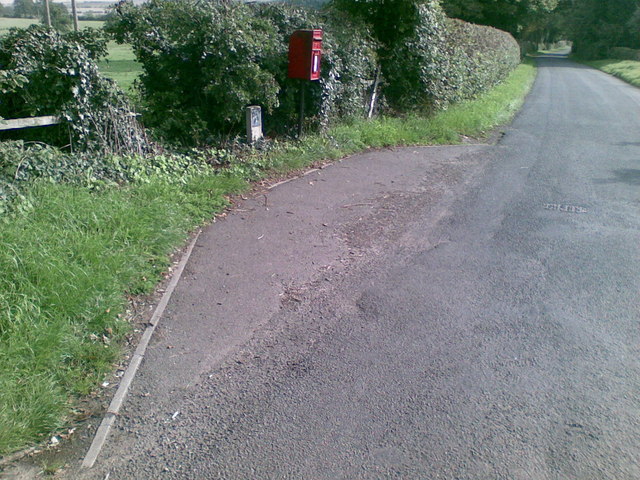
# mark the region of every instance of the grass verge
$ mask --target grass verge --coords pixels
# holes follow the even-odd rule
[[[335,159],[370,148],[379,148],[392,146],[460,144],[469,138],[480,138],[491,132],[497,126],[508,123],[520,108],[535,79],[536,71],[535,66],[531,62],[521,65],[501,84],[476,99],[451,106],[446,110],[427,118],[417,115],[412,115],[402,118],[381,117],[370,120],[357,120],[331,128],[326,136],[313,135],[305,137],[298,143],[284,145],[280,148],[276,148],[268,157],[269,167],[283,171],[299,168],[319,160]]]
[[[640,87],[640,61],[626,60],[605,59],[605,60],[590,61],[584,62],[584,63],[621,79],[637,87]]]
[[[381,118],[370,121],[357,121],[333,127],[327,135],[310,135],[297,142],[279,143],[266,154],[259,154],[232,165],[225,171],[212,172],[171,184],[159,180],[120,188],[112,187],[96,192],[84,187],[37,182],[29,190],[29,207],[0,222],[0,454],[5,454],[41,440],[66,424],[72,416],[75,399],[92,391],[119,358],[121,341],[130,327],[122,317],[128,296],[151,291],[167,267],[169,253],[184,241],[188,232],[225,206],[225,196],[247,187],[247,180],[304,167],[318,161],[337,158],[366,149],[396,145],[461,143],[465,136],[477,137],[508,121],[518,111],[535,77],[535,67],[523,64],[501,85],[475,100],[454,106],[432,117]]]
[[[223,195],[240,190],[246,184],[234,176],[212,175],[197,178],[184,185],[174,185],[158,182],[127,188],[114,188],[98,193],[74,186],[39,183],[33,186],[29,196],[33,206],[28,211],[0,224],[0,392],[0,453],[5,454],[60,428],[69,418],[72,397],[90,393],[118,359],[120,341],[129,328],[121,318],[127,296],[151,290],[167,266],[169,253],[184,240],[187,232],[227,204]]]

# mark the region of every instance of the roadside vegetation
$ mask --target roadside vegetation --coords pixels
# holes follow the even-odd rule
[[[461,143],[463,136],[480,136],[508,120],[518,110],[535,76],[534,66],[522,64],[504,83],[476,100],[464,102],[430,118],[414,115],[404,118],[380,118],[337,126],[324,135],[308,135],[299,142],[277,142],[269,153],[250,152],[243,158],[226,159],[226,168],[214,171],[203,161],[202,171],[191,175],[175,175],[176,181],[157,173],[163,167],[150,165],[125,187],[102,187],[50,183],[46,178],[35,181],[19,204],[19,210],[1,223],[0,252],[0,336],[3,346],[0,359],[0,453],[10,452],[66,425],[73,413],[73,396],[90,394],[119,359],[120,343],[131,327],[124,316],[128,296],[150,292],[166,271],[169,255],[196,226],[206,222],[227,205],[227,196],[246,189],[249,181],[347,155],[364,149],[396,145]],[[166,173],[176,167],[176,159],[166,159]]]
[[[623,80],[637,87],[640,87],[640,61],[626,60],[606,59],[604,60],[600,60],[585,62],[587,64]]]
[[[107,24],[108,38],[95,29],[61,34],[37,25],[0,35],[0,115],[5,118],[57,114],[66,119],[66,125],[6,134],[0,144],[0,440],[0,455],[46,439],[75,418],[76,398],[93,393],[120,358],[123,343],[132,328],[125,312],[130,297],[151,292],[169,268],[169,256],[196,227],[206,223],[229,204],[229,196],[246,190],[252,181],[342,157],[369,148],[404,145],[460,143],[484,136],[516,114],[536,74],[531,64],[519,64],[519,45],[505,32],[447,19],[437,3],[398,0],[397,17],[377,10],[379,2],[338,1],[332,9],[316,11],[279,5],[197,4],[151,0],[143,5],[120,4],[118,15]],[[306,135],[296,140],[287,135],[295,125],[299,84],[286,77],[287,36],[295,29],[323,26],[326,38],[322,80],[308,85]],[[269,138],[254,147],[241,142],[243,107],[250,102],[263,105]],[[139,73],[139,89],[126,96],[108,74],[126,88]],[[401,33],[389,35],[388,23],[405,25]],[[140,109],[144,126],[136,118],[135,107]],[[110,50],[112,62],[101,64]],[[258,32],[251,38],[242,31]]]
[[[103,75],[116,81],[120,87],[126,92],[131,92],[133,84],[142,71],[141,65],[136,61],[132,48],[128,45],[124,44],[120,45],[113,41],[107,42],[107,49],[106,56],[98,62],[98,67]],[[0,17],[0,35],[7,34],[10,28],[25,28],[40,23],[36,18],[14,18]],[[100,29],[104,26],[104,21],[91,20],[80,20],[79,25],[80,29],[90,28],[95,29]]]
[[[196,229],[228,205],[229,196],[246,190],[251,182],[371,148],[404,145],[461,143],[482,137],[510,119],[519,108],[536,74],[532,64],[519,64],[521,52],[538,50],[559,40],[570,40],[581,59],[620,58],[591,64],[638,86],[640,10],[637,0],[387,0],[299,0],[300,5],[150,0],[141,5],[121,1],[106,22],[80,21],[81,33],[58,32],[39,26],[40,6],[29,0],[14,0],[11,18],[0,18],[0,117],[59,115],[66,124],[0,136],[0,456],[43,440],[75,419],[78,398],[93,393],[120,358],[122,345],[131,328],[126,312],[129,298],[152,291],[169,267],[169,255]],[[324,29],[322,80],[307,84],[305,134],[300,140],[290,138],[296,124],[300,82],[287,78],[287,42],[292,30],[312,28]],[[245,105],[261,105],[268,139],[252,147],[241,141]],[[69,17],[57,6],[55,27],[69,30]]]

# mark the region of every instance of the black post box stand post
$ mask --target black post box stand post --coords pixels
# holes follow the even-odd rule
[[[304,80],[300,80],[300,101],[299,108],[298,123],[297,138],[298,140],[302,137],[303,128],[305,99],[306,81]]]

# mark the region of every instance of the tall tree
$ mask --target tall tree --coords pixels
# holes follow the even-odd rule
[[[38,7],[33,0],[14,0],[13,3],[14,16],[18,18],[34,18],[38,16]]]
[[[564,0],[557,12],[563,19],[567,37],[574,42],[574,53],[586,58],[594,58],[603,57],[607,55],[611,47],[621,47],[640,48],[640,0]]]
[[[553,11],[558,6],[558,0],[443,0],[442,5],[448,16],[464,20],[473,23],[492,26],[509,32],[518,38],[532,23],[539,22],[541,17]]]

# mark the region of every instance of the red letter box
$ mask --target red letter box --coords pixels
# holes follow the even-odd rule
[[[297,78],[307,80],[319,80],[320,76],[320,68],[322,41],[322,30],[317,29],[313,30],[297,30],[291,35],[289,45],[289,59],[288,76],[291,78]]]

